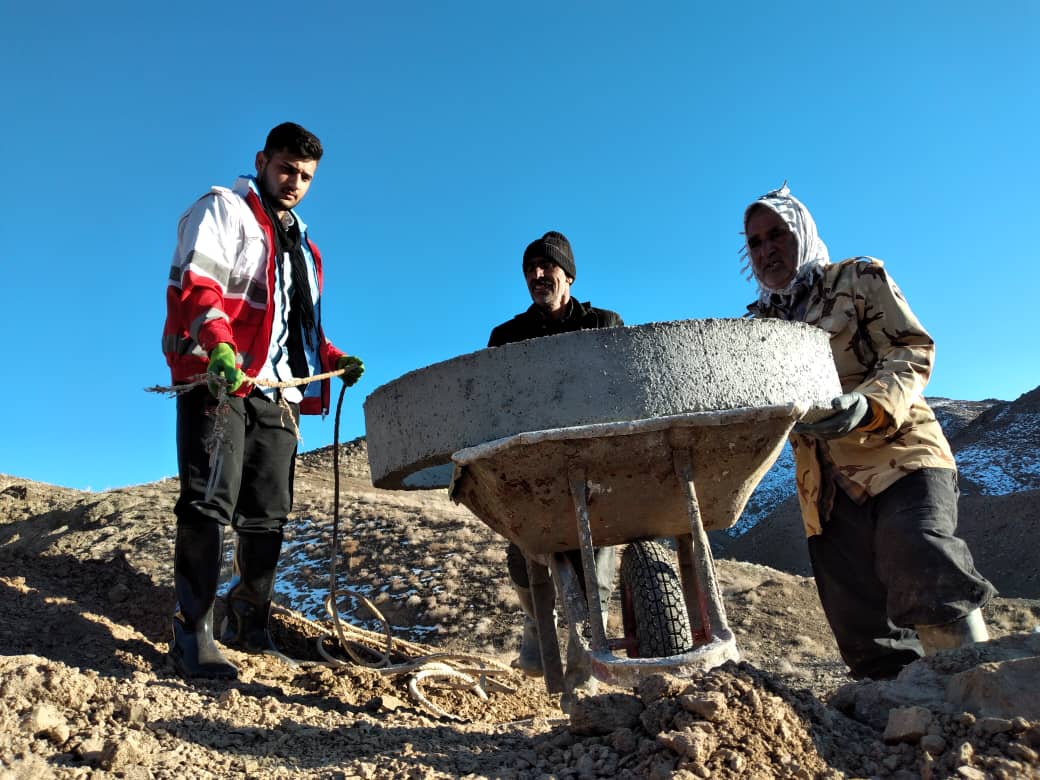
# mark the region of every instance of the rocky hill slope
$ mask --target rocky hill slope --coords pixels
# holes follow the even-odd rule
[[[174,675],[165,658],[174,600],[171,584],[175,479],[99,493],[81,492],[0,474],[0,780],[39,778],[368,778],[1019,777],[1040,776],[1040,713],[1034,692],[1040,646],[1038,596],[998,599],[987,612],[995,642],[917,662],[894,682],[848,684],[810,579],[736,559],[718,561],[720,584],[743,661],[686,679],[652,676],[634,690],[604,686],[566,718],[543,685],[507,669],[519,635],[519,608],[505,575],[503,540],[440,491],[392,492],[371,487],[362,440],[342,446],[338,521],[330,448],[301,455],[296,478],[296,507],[277,584],[279,610],[272,620],[276,639],[298,664],[228,651],[242,673],[236,683],[187,682]],[[438,686],[444,678],[417,679],[410,666],[429,653],[470,669],[486,700],[470,689]],[[392,643],[389,666],[372,667],[387,641],[361,596],[387,616]],[[337,566],[335,607],[327,611],[334,534]],[[618,600],[611,605],[611,632],[618,634]]]

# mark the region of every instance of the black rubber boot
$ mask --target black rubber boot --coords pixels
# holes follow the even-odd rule
[[[174,568],[174,584],[178,602],[173,621],[173,638],[169,650],[169,656],[177,673],[186,678],[203,678],[236,679],[239,670],[225,658],[215,643],[213,636],[213,611],[219,575],[222,541],[222,527],[215,520],[197,523],[177,525]]]
[[[513,585],[524,613],[523,631],[518,653],[518,657],[511,662],[512,667],[517,669],[529,676],[540,677],[544,674],[538,629],[538,625],[534,615],[533,597],[529,588]]]
[[[239,533],[234,558],[234,576],[227,597],[227,611],[220,639],[225,645],[252,654],[260,653],[277,656],[289,663],[294,663],[280,652],[274,643],[268,628],[276,573],[283,537],[281,531],[262,533]]]

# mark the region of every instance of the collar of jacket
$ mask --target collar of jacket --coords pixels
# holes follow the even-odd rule
[[[250,192],[260,199],[260,195],[257,183],[255,177],[243,174],[238,176],[232,188],[233,191],[245,199]],[[307,228],[306,224],[295,210],[289,210],[299,226],[302,236],[306,236]]]
[[[528,315],[547,325],[555,322],[564,323],[574,320],[579,320],[585,316],[588,312],[588,301],[584,304],[572,297],[569,301],[567,314],[560,320],[554,320],[549,317],[543,308],[533,302],[527,311]]]

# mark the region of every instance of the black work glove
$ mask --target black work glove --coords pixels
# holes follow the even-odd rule
[[[831,406],[836,412],[813,423],[796,423],[792,432],[802,435],[825,439],[840,438],[849,434],[868,421],[871,413],[870,406],[865,396],[856,391],[838,396],[831,401]]]

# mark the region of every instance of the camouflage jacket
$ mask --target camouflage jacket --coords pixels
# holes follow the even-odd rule
[[[932,369],[934,342],[915,316],[894,281],[888,276],[881,261],[864,256],[824,266],[793,315],[769,302],[756,302],[748,307],[750,316],[800,320],[829,332],[833,356],[844,393],[857,390],[867,397],[873,409],[883,414],[882,423],[868,432],[854,432],[846,437],[827,441],[793,434],[790,438],[795,457],[797,490],[807,535],[820,534],[837,486],[859,503],[882,492],[907,473],[926,467],[957,469],[953,454],[940,426],[922,394]]]

